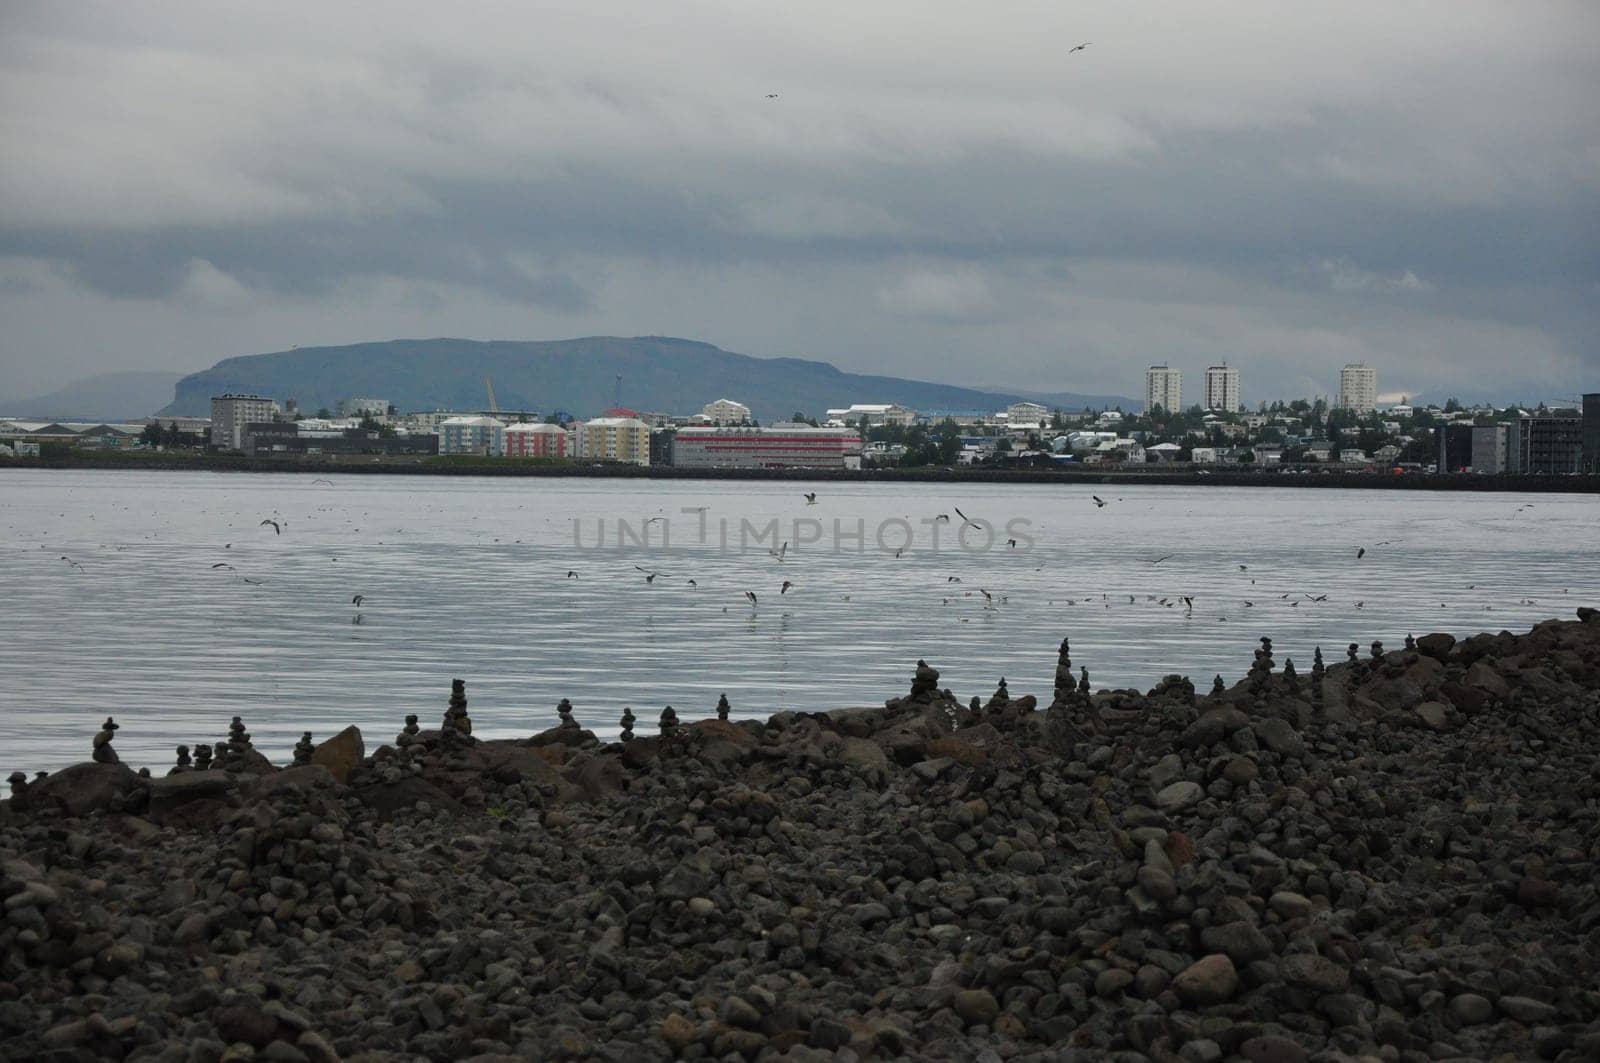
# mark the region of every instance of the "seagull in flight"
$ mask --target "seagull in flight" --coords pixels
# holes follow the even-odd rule
[[[1364,547],[1360,547],[1362,548],[1358,548],[1357,558],[1358,560],[1362,558],[1366,552]]]
[[[954,511],[963,521],[963,526],[970,525],[976,527],[980,526],[976,522],[969,518],[957,507],[953,507]]]
[[[364,601],[366,596],[361,594],[355,594],[351,600],[352,604],[356,606],[359,609]]]
[[[1085,42],[1075,46],[1069,50],[1069,55],[1084,50],[1092,44],[1092,42]]]
[[[1097,495],[1092,495],[1091,498],[1097,508],[1103,508],[1108,504]]]
[[[779,94],[775,93],[770,93],[765,96],[766,99],[775,99],[779,98]]]
[[[660,573],[643,568],[637,565],[633,565],[636,570],[646,574],[645,577],[647,584],[653,584],[654,580]]]
[[[780,548],[775,550],[769,549],[769,554],[782,563],[786,558],[786,554],[789,541],[784,541]]]
[[[780,595],[785,594],[788,590],[795,586],[791,581],[785,580],[782,584],[780,590]]]
[[[68,565],[80,571],[85,570],[81,563],[75,561],[64,555],[60,559],[68,564]]]
[[[808,506],[817,504],[815,492],[808,492],[803,495]]]
[[[276,534],[281,535],[282,528],[279,522],[270,518],[263,520],[259,526],[266,526],[271,525],[274,529]]]
[[[1160,557],[1149,562],[1153,565],[1161,563],[1176,555],[1174,554],[1168,554]]]
[[[747,590],[744,592],[745,596],[753,607],[757,605],[758,603],[757,595],[751,591]]]
[[[568,570],[565,577],[572,579],[576,579],[580,578],[575,570]]]
[[[233,565],[223,562],[219,562],[211,565],[210,567],[214,570],[220,568],[225,568],[231,571],[235,570]]]
[[[949,515],[944,513],[939,513],[934,519],[935,522],[943,522],[948,523],[950,519]]]
[[[312,485],[324,485],[333,486],[333,481],[323,478],[312,480]]]
[[[250,577],[242,577],[243,582],[253,585],[261,585],[264,581],[248,578]]]
[[[1017,545],[1017,540],[1014,538],[1007,539],[1008,547],[1014,549]]]

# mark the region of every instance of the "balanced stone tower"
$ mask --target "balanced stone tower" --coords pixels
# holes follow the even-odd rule
[[[115,732],[119,727],[112,718],[108,716],[100,732],[93,738],[93,760],[98,763],[104,763],[113,764],[120,763],[120,759],[111,745]]]
[[[294,748],[293,763],[295,767],[310,765],[315,748],[312,739],[312,732],[306,730]]]
[[[453,678],[451,694],[441,726],[441,737],[446,740],[470,737],[472,730],[472,724],[467,712],[467,699],[465,693],[465,680]]]
[[[559,729],[579,729],[579,725],[573,715],[573,708],[568,698],[562,698],[556,709],[559,721]]]
[[[619,740],[624,743],[631,742],[635,737],[633,731],[637,717],[632,712],[630,707],[625,706],[620,722],[621,730]]]
[[[176,748],[176,764],[169,770],[168,775],[176,775],[192,771],[192,763],[189,745],[180,744]]]
[[[726,693],[724,691],[719,697],[716,709],[717,719],[725,722],[729,720],[731,709]]]

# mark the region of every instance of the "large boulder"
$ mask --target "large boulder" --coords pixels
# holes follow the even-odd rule
[[[220,814],[237,802],[239,782],[231,773],[220,771],[190,771],[149,781],[149,818],[161,824],[202,826],[211,825],[220,820]]]
[[[150,782],[123,764],[83,762],[51,774],[33,784],[28,792],[31,807],[35,809],[53,806],[71,817],[80,817],[96,812],[121,811],[140,807]]]
[[[312,755],[312,763],[326,768],[338,783],[348,782],[351,772],[361,763],[365,756],[364,742],[359,728],[352,725],[316,746]]]

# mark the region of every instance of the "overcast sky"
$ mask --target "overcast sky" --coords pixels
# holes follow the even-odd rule
[[[1144,367],[1163,360],[1185,370],[1186,399],[1197,399],[1202,369],[1220,359],[1241,367],[1244,400],[1335,392],[1339,365],[1359,359],[1377,367],[1380,393],[1555,398],[1600,386],[1600,3],[1462,0],[948,3],[938,0],[484,3],[10,3],[0,13],[0,394],[26,395],[107,369],[198,369],[235,354],[400,337],[546,339],[595,334],[686,336],[755,355],[816,357],[852,369],[952,382],[1140,395]]]

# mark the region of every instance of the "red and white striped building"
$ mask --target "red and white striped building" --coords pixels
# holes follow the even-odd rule
[[[504,452],[506,457],[523,458],[561,458],[567,456],[568,432],[557,425],[538,423],[520,423],[507,426],[504,432]]]
[[[835,468],[859,467],[861,441],[857,431],[845,428],[820,428],[802,424],[778,423],[766,427],[692,426],[679,429],[672,440],[672,461],[675,467],[698,468],[777,468],[790,467]]]

